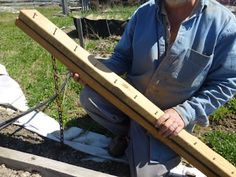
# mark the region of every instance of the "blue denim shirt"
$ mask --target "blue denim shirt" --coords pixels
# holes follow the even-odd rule
[[[205,126],[209,125],[208,115],[231,98],[232,98],[236,90],[236,20],[233,14],[226,8],[214,0],[199,0],[198,4],[190,17],[183,22],[180,27],[176,38],[171,46],[167,46],[164,19],[160,9],[162,0],[157,1],[151,0],[139,7],[132,16],[120,41],[116,47],[112,56],[105,63],[109,68],[118,74],[122,74],[126,72],[128,81],[155,104],[162,109],[173,108],[180,114],[184,121],[187,130],[191,130],[194,124],[199,124]]]

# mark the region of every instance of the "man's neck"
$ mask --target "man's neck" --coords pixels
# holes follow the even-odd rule
[[[182,22],[190,16],[198,0],[189,0],[184,4],[176,6],[171,6],[166,3],[165,4],[165,8],[167,13],[168,19],[170,23],[170,42],[174,42],[174,41],[176,37],[180,26]]]
[[[168,16],[168,18],[171,24],[173,24],[173,25],[177,23],[180,23],[190,16],[198,0],[189,0],[184,4],[183,4],[176,6],[171,6],[166,3],[165,2],[165,6]]]

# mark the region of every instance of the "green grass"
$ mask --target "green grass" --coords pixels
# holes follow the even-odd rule
[[[214,131],[206,134],[205,133],[204,141],[214,150],[223,156],[233,164],[236,165],[236,135],[235,133],[231,133],[219,131]]]
[[[221,119],[223,119],[229,115],[236,114],[236,99],[234,98],[232,99],[223,106],[216,110],[210,117],[211,120],[214,121]]]
[[[50,54],[15,26],[14,22],[18,14],[6,13],[0,13],[0,63],[5,65],[11,77],[13,77],[20,85],[28,100],[29,106],[33,106],[39,102],[46,99],[54,93],[54,83],[51,58]],[[72,15],[87,16],[106,18],[127,19],[137,7],[116,7],[111,9],[107,9],[103,11],[96,11],[84,13],[74,13],[71,15],[66,17],[61,17],[54,15],[59,13],[61,9],[57,7],[44,8],[39,8],[37,9],[59,27],[68,27],[73,25]],[[235,164],[236,164],[235,153],[236,151],[235,146],[236,139],[234,134],[230,134],[219,132],[211,132],[204,137],[204,141],[228,160]],[[64,112],[64,121],[70,125],[76,124],[75,118],[85,115],[84,110],[77,106],[77,102],[81,88],[82,87],[71,79],[67,87],[63,102]],[[95,40],[87,39],[85,41],[85,47],[90,53],[103,55],[111,53],[118,40],[113,38],[102,39],[100,38]],[[236,114],[236,102],[234,98],[231,101],[217,111],[211,116],[213,120],[221,119],[225,117],[226,114]],[[52,104],[45,112],[56,119],[57,116],[56,104]],[[64,78],[67,70],[62,64],[58,63],[58,67],[61,77]],[[84,128],[95,130],[94,127],[83,122]]]
[[[52,69],[51,60],[51,55],[47,52],[35,42],[14,25],[17,14],[3,13],[1,14],[0,25],[1,26],[0,35],[1,44],[0,51],[1,54],[0,59],[0,63],[5,65],[10,75],[17,81],[18,81],[26,95],[29,105],[32,106],[43,100],[44,100],[54,93],[54,86]],[[66,105],[65,112],[69,112],[70,109],[77,110],[79,109],[74,106],[79,92],[80,86],[72,82],[68,86],[68,92],[71,98],[66,100]],[[52,17],[55,22],[59,22],[59,26],[63,25],[62,21],[65,21],[65,24],[69,24],[69,20],[72,20],[68,17],[59,19]],[[56,116],[55,105],[52,105],[46,112],[52,116]],[[58,63],[58,67],[62,75],[66,72],[66,68],[59,64]]]

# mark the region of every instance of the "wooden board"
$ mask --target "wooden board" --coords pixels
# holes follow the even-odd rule
[[[115,177],[115,176],[104,173],[91,170],[62,162],[35,155],[6,148],[2,147],[0,147],[0,164],[4,164],[8,167],[10,167],[17,170],[21,170],[32,171],[37,172],[44,177],[97,177]]]
[[[155,122],[163,113],[160,109],[128,83],[117,75],[111,71],[98,61],[90,54],[76,43],[61,30],[42,15],[35,10],[21,10],[19,17],[16,21],[16,25],[29,35],[71,70],[79,73],[85,82],[131,118],[136,121],[150,132],[155,137],[159,139],[166,144],[200,170],[208,176],[236,176],[236,168],[221,156],[215,152],[198,139],[184,130],[180,132],[180,134],[172,139],[164,138],[158,133],[157,129],[153,126]]]

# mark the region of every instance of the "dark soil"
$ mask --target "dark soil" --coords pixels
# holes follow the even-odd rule
[[[210,122],[210,126],[206,127],[199,127],[195,128],[194,132],[193,134],[199,138],[201,138],[205,133],[213,131],[220,131],[232,133],[236,133],[236,115],[232,114],[230,115],[226,115],[224,119],[215,120]]]
[[[67,146],[62,146],[61,144],[46,138],[42,137],[35,133],[33,133],[27,130],[15,125],[10,125],[10,126],[0,131],[0,146],[5,147],[16,150],[29,153],[36,155],[45,157],[63,162],[90,169],[113,175],[125,177],[129,176],[129,169],[128,165],[121,163],[113,162],[109,161],[100,163],[92,161],[86,161],[82,160],[88,155],[78,151],[71,148]],[[13,116],[0,109],[0,122],[1,122]],[[29,177],[25,174],[28,172],[12,172],[18,174],[17,177]],[[3,165],[0,172],[7,170]],[[1,172],[0,174],[0,177],[5,177],[10,175],[4,176]],[[39,177],[37,176],[28,176],[31,177]],[[14,175],[10,176],[14,177]],[[12,171],[12,169],[9,170]],[[8,174],[10,173],[5,173]],[[35,174],[30,174],[33,175]]]

